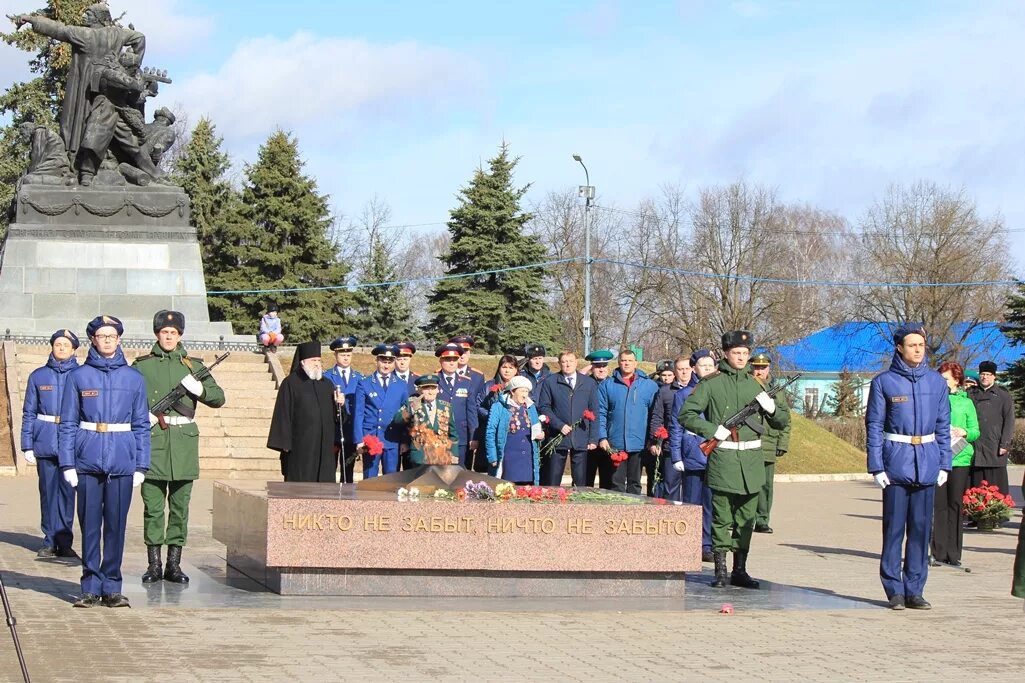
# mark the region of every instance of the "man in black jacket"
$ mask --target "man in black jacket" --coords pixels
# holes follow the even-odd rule
[[[573,486],[586,486],[587,460],[589,451],[595,451],[597,442],[595,418],[598,410],[597,383],[588,376],[577,372],[578,359],[573,351],[563,351],[559,356],[560,372],[551,374],[541,382],[538,403],[538,412],[548,418],[548,438],[542,450],[551,451],[548,458],[543,459],[540,479],[543,486],[560,486],[565,468],[566,459],[570,460]],[[583,415],[588,410],[590,419]]]
[[[1002,494],[1008,494],[1007,456],[1013,435],[1014,425],[1014,412],[1012,398],[1007,390],[995,384],[997,367],[994,362],[988,360],[980,363],[979,370],[979,385],[969,390],[969,395],[976,407],[980,430],[980,437],[973,443],[974,453],[971,469],[971,486],[978,486],[984,480],[998,487]]]
[[[667,482],[678,477],[667,472],[668,462],[668,432],[673,418],[672,408],[676,393],[685,386],[680,380],[685,375],[688,383],[691,375],[690,359],[684,355],[672,360],[660,361],[656,367],[656,378],[659,385],[659,392],[649,418],[649,434],[650,438],[649,451],[642,463],[647,474],[647,495],[663,498],[668,497],[667,488],[664,482],[656,491],[655,480]],[[667,436],[659,438],[660,429],[664,429]],[[665,445],[665,457],[663,457],[663,445]]]

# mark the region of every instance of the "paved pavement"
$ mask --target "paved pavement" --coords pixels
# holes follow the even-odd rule
[[[211,538],[211,482],[199,482],[192,506],[193,525],[184,568],[194,577],[190,587],[162,586],[147,591],[138,581],[146,559],[141,537],[141,501],[133,503],[125,565],[126,587],[133,609],[71,609],[81,569],[74,565],[36,559],[38,508],[34,478],[0,478],[0,565],[33,681],[283,681],[558,680],[567,681],[727,680],[918,681],[933,677],[964,679],[976,672],[1005,677],[1025,670],[1023,602],[1009,596],[1011,566],[1020,517],[995,533],[966,533],[965,561],[972,573],[933,569],[925,595],[935,606],[930,612],[884,610],[877,569],[880,534],[880,493],[870,482],[778,483],[772,535],[756,535],[749,570],[767,583],[765,591],[711,590],[706,574],[689,578],[685,599],[649,601],[550,600],[540,604],[517,600],[317,599],[279,597],[225,573],[222,546]],[[0,633],[0,681],[18,681],[20,675],[9,632]],[[735,605],[734,616],[717,614],[724,601]],[[1020,468],[1010,478],[1021,481]]]

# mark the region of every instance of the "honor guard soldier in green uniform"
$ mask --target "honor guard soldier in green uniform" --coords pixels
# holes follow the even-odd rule
[[[757,516],[754,531],[758,533],[774,533],[769,523],[773,497],[773,488],[776,460],[788,452],[791,426],[789,419],[786,426],[781,430],[765,424],[765,433],[761,436],[762,452],[765,470],[765,482],[758,496]],[[765,353],[758,353],[752,357],[750,363],[752,376],[765,388],[771,388],[770,374],[771,358]],[[777,410],[789,412],[789,407],[785,398],[776,402]]]
[[[726,567],[726,552],[733,551],[733,571],[728,581],[733,585],[748,588],[759,588],[759,583],[750,577],[745,567],[757,513],[758,496],[766,479],[760,431],[765,431],[760,421],[754,418],[732,430],[726,429],[722,424],[752,401],[757,401],[765,423],[777,429],[784,429],[789,422],[789,412],[777,409],[775,401],[751,375],[748,365],[753,339],[751,332],[741,330],[723,334],[722,344],[726,357],[720,361],[717,374],[707,376],[700,381],[681,409],[679,419],[686,429],[706,440],[716,439],[720,442],[708,458],[707,483],[712,492],[712,544],[715,573],[712,587],[723,587],[727,584]]]
[[[201,382],[192,375],[204,367],[202,360],[188,356],[180,340],[185,328],[184,315],[179,312],[162,310],[155,315],[153,325],[157,340],[149,354],[136,359],[133,365],[145,378],[149,405],[153,406],[179,384],[188,392],[181,402],[161,420],[150,412],[151,436],[151,465],[141,489],[144,506],[144,540],[147,547],[148,568],[142,577],[142,583],[153,583],[162,579],[178,583],[188,583],[189,579],[180,569],[181,551],[187,540],[189,505],[193,481],[199,477],[199,431],[194,419],[196,401],[213,408],[219,408],[225,403],[225,394],[211,375]],[[161,545],[168,545],[166,567],[162,574]],[[165,525],[165,500],[168,513]]]

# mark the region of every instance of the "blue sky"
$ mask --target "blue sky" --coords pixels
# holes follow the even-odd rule
[[[176,83],[162,90],[161,104],[177,102],[195,118],[211,115],[237,163],[251,161],[260,142],[277,126],[296,133],[311,172],[337,212],[353,216],[375,194],[391,205],[396,223],[444,222],[458,189],[504,139],[520,157],[519,182],[532,184],[531,198],[583,182],[571,153],[583,155],[603,203],[627,207],[672,182],[689,189],[742,178],[776,187],[784,200],[815,204],[856,220],[889,183],[926,179],[968,190],[985,214],[1005,217],[1016,253],[1025,253],[1025,75],[1025,2],[884,2],[712,0],[482,3],[478,2],[266,2],[170,0],[110,2],[148,36],[147,64],[168,69]],[[24,56],[0,49],[0,83],[24,75]],[[39,1],[1,0],[4,12],[25,11]]]

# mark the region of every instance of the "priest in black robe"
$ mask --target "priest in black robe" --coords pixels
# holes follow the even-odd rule
[[[335,482],[336,459],[333,451],[338,412],[335,401],[344,401],[344,394],[337,394],[331,381],[323,378],[320,342],[310,341],[299,345],[294,356],[290,373],[281,384],[277,396],[267,444],[268,448],[280,452],[283,476],[286,482]]]

